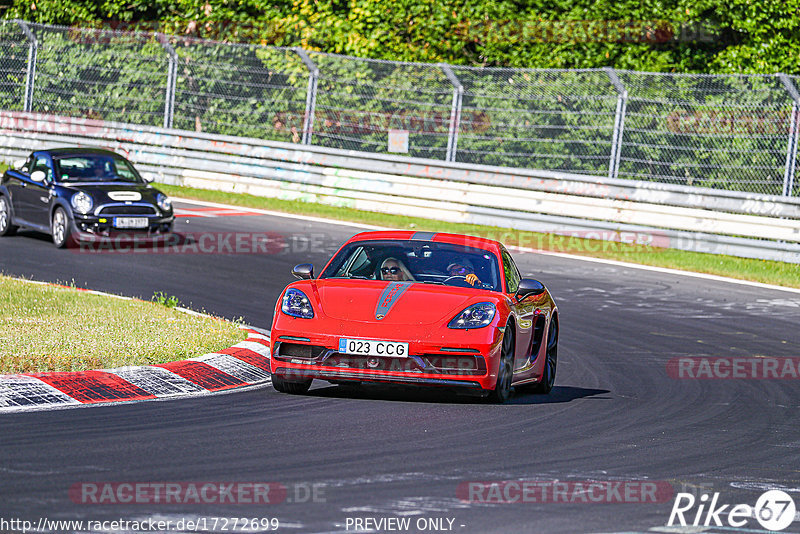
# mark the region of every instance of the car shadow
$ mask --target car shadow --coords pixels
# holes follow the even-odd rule
[[[459,395],[451,391],[439,389],[398,387],[371,385],[331,385],[320,387],[316,387],[308,391],[307,396],[341,399],[431,403],[440,404],[488,404],[486,400],[480,397],[464,395]],[[610,396],[601,396],[611,392],[605,389],[587,388],[572,386],[555,386],[549,394],[543,395],[524,392],[515,392],[505,405],[525,405],[565,403],[584,398],[590,397],[603,400],[611,400]]]
[[[554,386],[550,393],[546,395],[524,392],[517,392],[509,399],[508,404],[553,404],[570,402],[575,400],[589,397],[600,400],[611,400],[611,396],[600,396],[610,393],[610,390],[605,389],[587,388],[572,386]]]
[[[9,236],[11,237],[32,238],[44,242],[52,242],[52,237],[48,234],[40,232],[35,230],[25,229],[20,228],[14,236]]]

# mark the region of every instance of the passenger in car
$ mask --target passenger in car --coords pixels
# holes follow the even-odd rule
[[[393,257],[387,257],[382,263],[378,273],[380,279],[391,281],[414,281],[415,279],[413,275],[403,263],[403,262]]]

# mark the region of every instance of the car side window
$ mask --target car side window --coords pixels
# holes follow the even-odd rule
[[[32,154],[26,161],[22,168],[21,167],[20,171],[27,174],[30,174],[32,168],[35,160],[35,159]]]
[[[503,265],[508,293],[515,293],[519,287],[521,276],[514,262],[510,255],[506,250],[502,250],[502,255]]]
[[[33,172],[39,170],[44,172],[48,180],[53,180],[53,171],[51,167],[47,158],[39,156],[41,157],[36,158],[34,165],[30,172]]]

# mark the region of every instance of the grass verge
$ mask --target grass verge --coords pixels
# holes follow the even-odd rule
[[[247,334],[234,323],[213,318],[190,315],[157,303],[95,295],[73,289],[29,283],[0,275],[0,373],[59,371],[77,371],[133,365],[149,365],[183,359],[221,350],[244,340]]]
[[[794,264],[782,262],[752,259],[606,241],[568,237],[495,227],[437,221],[428,219],[363,211],[344,207],[293,200],[286,200],[249,195],[158,184],[159,189],[170,195],[199,200],[313,216],[400,229],[447,232],[480,236],[496,239],[508,245],[518,245],[532,248],[689,271],[705,273],[783,286],[800,288],[800,268]]]

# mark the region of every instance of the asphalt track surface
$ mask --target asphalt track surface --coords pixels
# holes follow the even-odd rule
[[[766,488],[785,488],[800,505],[800,394],[797,380],[675,380],[667,375],[667,361],[678,356],[799,356],[800,295],[550,256],[516,253],[523,274],[544,280],[561,308],[561,332],[556,387],[549,396],[516,395],[508,405],[498,406],[433,393],[367,389],[359,392],[317,382],[307,396],[278,395],[271,387],[201,398],[1,415],[0,423],[0,517],[28,519],[189,519],[216,517],[278,518],[283,532],[347,532],[347,519],[392,517],[452,519],[455,532],[663,532],[673,500],[654,504],[518,503],[470,503],[460,500],[456,488],[468,481],[536,480],[541,481],[667,481],[676,491],[720,492],[720,502],[753,504]],[[278,232],[289,248],[275,254],[85,254],[55,249],[47,238],[28,233],[0,240],[0,270],[6,274],[64,283],[148,299],[160,290],[193,307],[269,329],[277,295],[290,280],[291,266],[308,260],[320,267],[338,245],[357,229],[264,215],[180,219],[179,232]],[[291,501],[303,501],[291,489],[317,483],[322,489],[315,502],[285,502],[273,505],[133,504],[81,504],[69,499],[68,488],[80,482],[199,482],[204,481],[278,482],[290,488]],[[784,532],[800,532],[797,522]],[[761,526],[751,519],[750,533]]]

